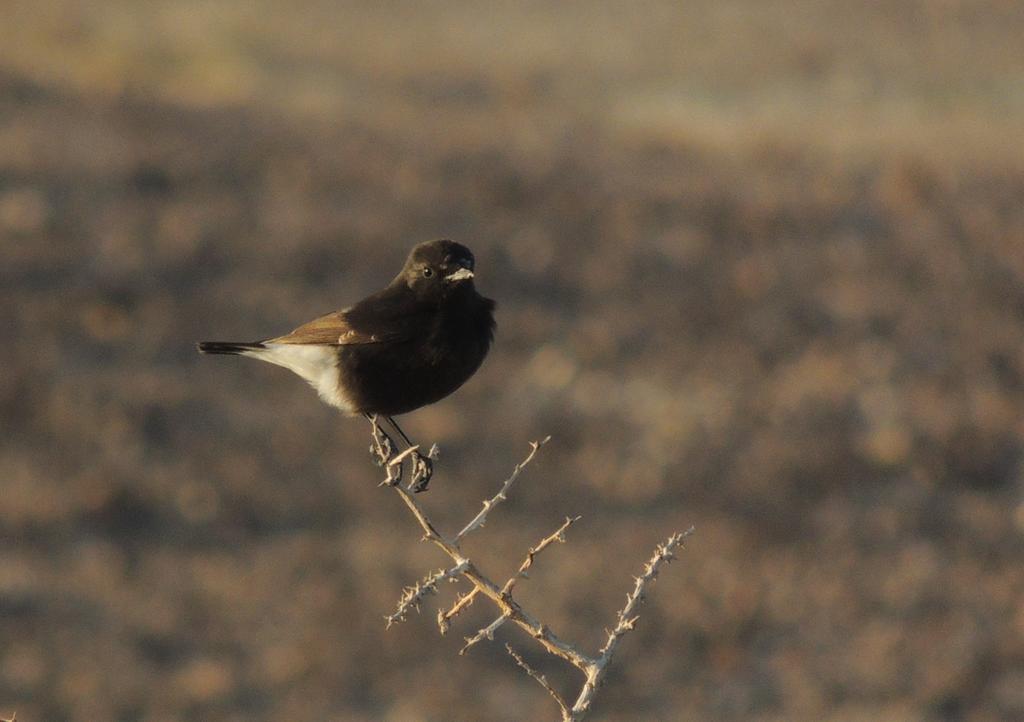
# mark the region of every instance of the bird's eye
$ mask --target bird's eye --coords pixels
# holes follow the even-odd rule
[[[424,267],[422,271],[423,277],[428,278],[432,277],[434,273],[433,269],[429,267]]]

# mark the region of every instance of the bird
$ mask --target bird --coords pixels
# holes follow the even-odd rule
[[[446,239],[423,242],[412,248],[400,272],[385,288],[346,308],[316,318],[284,335],[251,342],[206,341],[196,343],[199,353],[245,356],[287,368],[311,384],[323,401],[348,415],[362,415],[374,422],[378,416],[387,420],[411,447],[411,443],[393,418],[438,401],[456,391],[479,369],[492,344],[496,325],[494,318],[495,302],[479,294],[474,285],[474,255],[465,245]]]

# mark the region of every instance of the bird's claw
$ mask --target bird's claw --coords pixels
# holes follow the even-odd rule
[[[426,491],[433,473],[433,459],[438,455],[436,446],[432,447],[428,454],[424,455],[419,452],[419,446],[412,446],[396,454],[396,447],[390,436],[380,428],[375,419],[371,419],[372,431],[372,442],[369,449],[375,463],[385,469],[386,477],[379,486],[397,486],[403,478],[406,460],[411,462],[410,478],[407,489],[415,493]]]
[[[430,480],[433,474],[433,462],[430,456],[422,456],[417,450],[411,455],[412,461],[412,470],[410,476],[410,481],[407,489],[415,493],[427,491]]]
[[[395,445],[391,438],[377,426],[373,425],[372,440],[369,450],[375,464],[382,467],[387,465],[393,457],[395,453]]]

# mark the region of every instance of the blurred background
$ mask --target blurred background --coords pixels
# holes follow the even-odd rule
[[[26,722],[316,720],[551,720],[554,704],[503,652],[506,639],[572,694],[581,680],[511,628],[460,658],[461,640],[492,619],[488,605],[475,604],[442,639],[432,620],[456,589],[401,626],[383,631],[402,586],[443,565],[370,463],[366,422],[342,418],[288,372],[246,360],[198,357],[194,340],[272,336],[358,299],[390,280],[416,241],[451,236],[476,251],[480,290],[499,301],[497,343],[480,373],[453,397],[402,419],[414,439],[441,444],[442,458],[425,505],[443,530],[457,530],[540,436],[554,435],[508,501],[466,548],[497,579],[569,513],[584,517],[518,589],[523,603],[565,637],[595,652],[643,561],[669,532],[697,525],[687,549],[657,582],[636,632],[623,643],[593,720],[1003,720],[1024,718],[1024,19],[1018,1],[723,0],[563,3],[108,0],[5,3],[0,24],[0,446],[0,714]]]

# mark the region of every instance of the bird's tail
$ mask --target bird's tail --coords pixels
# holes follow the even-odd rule
[[[262,342],[233,342],[211,341],[197,342],[197,348],[200,353],[207,354],[221,354],[232,355],[243,354],[247,352],[256,351],[266,348]]]

